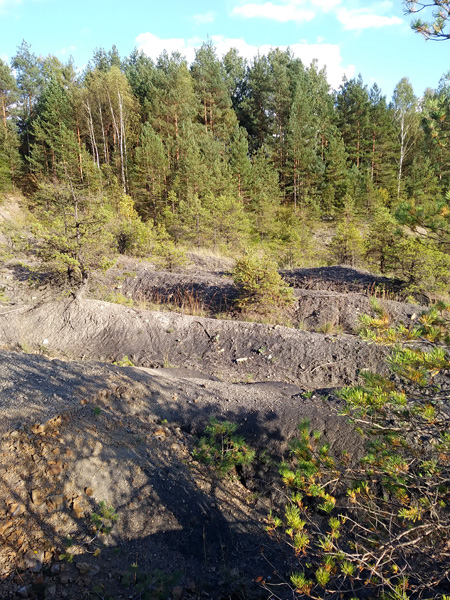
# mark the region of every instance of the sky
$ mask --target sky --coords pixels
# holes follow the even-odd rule
[[[220,56],[234,46],[249,60],[258,52],[266,53],[273,47],[290,48],[307,66],[315,57],[321,66],[326,66],[329,83],[337,90],[345,74],[348,79],[361,73],[365,83],[370,87],[376,82],[389,102],[396,84],[404,77],[409,77],[417,96],[421,96],[427,87],[437,88],[440,77],[450,70],[450,42],[427,41],[410,29],[410,17],[404,15],[402,2],[397,0],[126,0],[5,0],[0,0],[0,59],[9,62],[24,38],[38,56],[55,55],[64,62],[72,56],[77,67],[83,68],[91,58],[95,49],[101,47],[108,50],[115,44],[123,58],[136,47],[155,59],[164,49],[171,51],[179,50],[191,62],[195,56],[195,49],[208,39],[214,43]]]

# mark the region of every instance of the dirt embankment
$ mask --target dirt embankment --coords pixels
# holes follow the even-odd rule
[[[37,349],[74,359],[78,358],[117,361],[126,356],[136,365],[149,367],[168,366],[185,367],[208,372],[221,379],[254,381],[263,380],[281,380],[312,388],[340,386],[354,383],[361,369],[379,369],[386,350],[366,343],[354,336],[321,335],[278,326],[203,318],[177,314],[146,311],[94,300],[74,300],[48,303],[36,306],[5,310],[0,315],[0,337],[7,346]]]
[[[310,418],[313,427],[324,433],[336,454],[346,449],[358,454],[358,439],[344,419],[337,417],[335,401],[304,394],[301,388],[283,383],[230,384],[206,378],[197,373],[168,370],[145,370],[86,362],[64,362],[33,355],[4,352],[0,352],[1,414],[0,453],[0,598],[86,598],[93,588],[102,591],[102,597],[124,598],[135,597],[127,575],[133,574],[132,565],[138,563],[138,576],[146,575],[150,588],[162,586],[166,597],[201,598],[253,598],[266,597],[257,580],[276,581],[273,569],[288,573],[291,568],[288,549],[279,548],[265,533],[264,521],[272,505],[271,495],[255,496],[253,492],[281,456],[301,419]],[[194,444],[191,432],[201,432],[210,416],[232,419],[250,444],[267,454],[257,474],[250,469],[243,473],[245,481],[220,480],[191,457]],[[119,518],[109,535],[94,535],[91,516],[103,501],[115,508]]]
[[[414,322],[426,307],[401,301],[401,285],[399,281],[371,275],[367,272],[345,267],[326,267],[318,269],[304,269],[282,272],[283,276],[294,289],[295,305],[284,317],[286,323],[295,328],[312,332],[357,334],[359,327],[359,317],[363,314],[373,314],[373,298],[388,315],[393,324]],[[172,307],[183,314],[195,314],[212,317],[218,316],[239,319],[239,313],[233,309],[237,292],[229,275],[225,271],[188,270],[178,273],[157,271],[151,263],[123,259],[105,275],[96,275],[91,282],[89,297],[114,300],[140,307],[150,306],[158,311],[160,307],[168,310]],[[57,290],[46,282],[44,274],[35,272],[24,263],[7,265],[0,270],[0,288],[5,296],[17,304],[32,305],[67,298],[68,290],[61,289]]]
[[[331,389],[356,382],[362,369],[383,370],[387,350],[366,344],[354,335],[323,334],[278,326],[144,310],[94,299],[75,299],[49,288],[45,281],[31,281],[26,265],[4,269],[0,283],[8,297],[0,307],[0,340],[4,349],[22,349],[29,353],[0,352],[0,598],[49,599],[92,597],[93,589],[102,598],[126,599],[139,597],[134,581],[144,580],[151,597],[218,600],[267,597],[258,581],[278,583],[296,567],[288,551],[274,544],[264,531],[265,517],[278,499],[275,485],[271,492],[269,483],[301,420],[307,418],[331,445],[331,453],[360,456],[363,444],[344,418],[338,415],[340,404]],[[157,273],[143,264],[133,273],[129,263],[106,278],[103,285],[135,300],[171,299],[177,294],[191,294],[216,312],[228,306],[234,292],[229,278],[216,272]],[[349,279],[354,273],[334,269],[319,273],[323,280],[318,289],[291,273],[297,301],[291,320],[314,330],[328,323],[354,333],[358,314],[372,309],[366,289],[341,286],[338,275]],[[257,468],[242,470],[239,481],[218,480],[212,472],[193,460],[194,435],[202,432],[211,415],[237,423],[247,442],[262,452]],[[100,500],[112,505],[120,518],[109,534],[100,536],[92,528],[92,514],[98,512]],[[421,307],[383,299],[382,304],[394,321],[414,322]],[[125,356],[140,369],[90,361],[123,361]],[[73,561],[58,557],[73,553]]]

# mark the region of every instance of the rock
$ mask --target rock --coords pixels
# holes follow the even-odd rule
[[[7,530],[13,525],[13,521],[9,520],[1,522],[0,523],[0,536],[4,535]]]
[[[44,424],[40,424],[36,423],[32,428],[32,432],[36,434],[40,434],[44,433],[45,429],[45,425]]]
[[[12,502],[9,506],[9,514],[12,516],[19,516],[25,513],[26,509],[25,505]]]
[[[153,437],[160,440],[164,440],[166,437],[166,433],[163,428],[159,428],[155,430],[153,434]]]
[[[75,497],[72,504],[72,508],[74,515],[76,518],[80,518],[83,516],[84,512],[84,508],[85,508],[83,504],[82,497],[78,496],[76,497]]]
[[[57,475],[61,473],[63,467],[57,464],[49,464],[48,469],[49,473],[53,475]]]
[[[52,574],[57,574],[60,572],[61,568],[61,567],[60,563],[54,563],[51,565],[51,569],[50,569]]]
[[[39,573],[42,569],[44,556],[43,552],[28,550],[25,554],[23,558],[24,566],[25,568],[30,570],[35,573]]]
[[[87,496],[93,496],[94,492],[94,490],[92,488],[88,487],[86,489],[85,487],[85,492]]]
[[[96,565],[92,565],[88,563],[84,562],[78,562],[76,565],[77,569],[79,570],[81,575],[88,575],[92,576],[98,574],[100,570],[100,567]]]
[[[177,586],[172,589],[172,595],[175,600],[181,600],[183,592],[183,588],[181,586]]]
[[[63,507],[64,503],[64,495],[51,495],[46,501],[47,506],[49,510],[55,510],[60,509]]]
[[[54,585],[49,585],[45,590],[45,594],[44,592],[45,598],[53,598],[56,594],[56,586]]]
[[[44,501],[45,495],[42,491],[43,490],[35,489],[31,491],[31,497],[32,501],[36,506],[40,506]]]
[[[28,584],[28,585],[21,586],[17,588],[16,593],[22,598],[28,598],[29,591],[30,591],[32,586]]]

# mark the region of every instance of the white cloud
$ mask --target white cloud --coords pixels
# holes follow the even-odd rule
[[[215,18],[216,14],[213,10],[203,14],[198,14],[193,16],[192,19],[195,23],[199,25],[211,23],[215,21]]]
[[[71,46],[67,48],[62,48],[56,53],[62,56],[65,56],[76,50],[76,46],[71,45]]]
[[[349,10],[345,8],[341,8],[336,11],[337,18],[346,30],[361,30],[369,28],[377,28],[404,24],[401,18],[394,16],[384,16],[371,12],[370,9],[353,9]],[[383,2],[381,8],[388,8],[389,2]]]
[[[245,18],[256,18],[254,17],[264,18],[281,22],[286,22],[293,21],[298,23],[311,21],[315,16],[315,12],[311,10],[297,8],[296,3],[292,2],[281,5],[270,2],[266,2],[262,4],[251,3],[236,7],[232,10],[232,15],[241,16]]]
[[[391,10],[393,6],[392,0],[382,0],[377,4],[360,8],[347,8],[341,5],[344,0],[276,0],[270,1],[248,2],[235,7],[231,12],[231,16],[240,16],[246,18],[263,18],[284,23],[289,22],[303,23],[311,21],[320,14],[332,11],[345,30],[361,30],[369,28],[378,28],[388,26],[395,26],[403,24],[403,20],[396,16],[386,16],[385,13]]]
[[[334,8],[340,4],[341,4],[341,0],[311,0],[311,4],[320,8],[324,11],[327,11]]]
[[[309,4],[320,8],[325,11],[335,7],[341,3],[341,0],[278,0],[285,4],[297,6],[302,5],[307,5]]]
[[[23,0],[0,0],[0,14],[4,14],[9,12],[17,6],[21,4]]]
[[[155,60],[159,57],[165,49],[170,54],[174,52],[179,52],[186,57],[188,62],[192,62],[195,57],[195,48],[200,47],[202,42],[200,39],[189,40],[185,40],[182,38],[174,38],[162,39],[155,35],[149,32],[148,32],[137,35],[136,42],[138,50],[142,50],[146,55]]]
[[[344,66],[339,45],[323,43],[310,43],[302,41],[289,46],[294,55],[302,60],[304,64],[309,65],[315,58],[320,68],[326,66],[328,81],[333,88],[338,89],[344,75],[348,78],[354,77],[355,69],[354,65]],[[170,52],[178,51],[185,56],[188,62],[192,62],[195,57],[195,50],[201,46],[203,40],[196,38],[185,40],[181,38],[162,39],[149,32],[140,34],[136,39],[137,47],[154,60],[165,50]],[[266,54],[274,47],[268,44],[259,46],[250,45],[243,38],[228,38],[218,35],[210,37],[212,42],[216,48],[218,56],[223,56],[232,48],[236,48],[240,55],[250,60],[258,53]],[[288,46],[279,46],[281,50],[286,50]]]

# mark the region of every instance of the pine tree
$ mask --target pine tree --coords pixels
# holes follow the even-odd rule
[[[268,106],[270,118],[269,135],[266,141],[266,146],[272,149],[272,160],[279,173],[282,194],[285,195],[286,175],[285,170],[288,152],[289,129],[290,119],[290,110],[292,102],[292,88],[289,73],[289,63],[293,59],[289,50],[283,52],[277,48],[269,52],[268,56],[269,78],[270,92]]]
[[[247,133],[241,126],[235,130],[229,149],[229,160],[232,176],[235,181],[239,197],[244,200],[248,201],[251,187],[251,161],[249,157],[249,151]]]
[[[342,84],[337,95],[336,102],[337,116],[338,126],[342,135],[350,161],[359,169],[364,169],[368,163],[368,158],[370,151],[370,132],[369,128],[370,120],[370,103],[367,88],[364,84],[361,75],[357,79],[345,80]]]
[[[16,80],[20,95],[18,105],[18,121],[19,131],[24,143],[24,153],[29,156],[30,150],[30,131],[29,129],[38,97],[42,87],[42,78],[38,59],[35,54],[31,52],[31,47],[23,40],[12,60],[12,67],[16,74]]]
[[[323,194],[322,206],[326,213],[331,214],[335,208],[341,209],[343,205],[343,200],[347,193],[349,188],[348,167],[348,157],[340,131],[336,129],[333,136],[331,134],[325,154],[325,172],[324,176],[325,184]]]
[[[241,123],[248,131],[250,152],[253,154],[263,145],[268,141],[270,128],[269,103],[271,90],[269,76],[269,66],[267,57],[263,55],[257,54],[249,67],[247,75],[247,85],[246,96],[241,104],[243,115]]]
[[[214,45],[210,41],[204,43],[196,52],[196,56],[191,68],[195,91],[199,104],[199,118],[206,131],[225,142],[229,142],[231,136],[237,123],[235,114],[231,107],[231,100],[226,83],[226,75],[222,64],[218,58]]]
[[[32,125],[33,142],[30,160],[34,174],[39,178],[46,177],[54,177],[61,181],[67,177],[73,178],[78,176],[78,147],[73,127],[73,115],[66,89],[62,85],[55,77],[48,82],[40,98],[36,108],[36,115]]]
[[[231,99],[232,107],[240,124],[241,124],[242,114],[241,106],[246,94],[247,81],[246,81],[248,65],[246,59],[240,56],[238,52],[235,48],[231,48],[224,56],[222,60],[225,73],[225,79],[230,99]]]
[[[361,259],[364,250],[363,243],[363,237],[356,223],[355,214],[355,204],[353,198],[347,194],[344,200],[344,207],[341,219],[337,226],[335,234],[330,244],[330,257],[332,261],[341,264],[349,265],[353,267],[358,265]]]
[[[437,90],[428,90],[425,94],[421,104],[422,114],[422,123],[425,136],[424,141],[426,154],[430,161],[437,177],[442,186],[447,190],[450,185],[450,160],[449,156],[450,140],[450,87],[448,81],[449,74],[442,76]]]
[[[252,176],[251,205],[256,231],[262,241],[267,241],[271,239],[276,232],[277,213],[280,203],[280,192],[278,178],[278,174],[271,161],[265,148],[262,146],[252,158]]]
[[[191,125],[197,114],[197,105],[194,93],[193,80],[184,58],[179,53],[175,53],[170,56],[164,52],[158,59],[154,79],[152,95],[148,97],[150,121],[154,129],[158,134],[165,145],[172,179],[176,179],[179,168],[179,164],[181,156],[181,146],[185,143],[182,137],[182,130],[191,138],[193,134]]]
[[[1,113],[0,138],[0,189],[8,189],[14,186],[18,179],[21,167],[20,157],[18,152],[19,142],[16,128],[15,107],[18,97],[18,91],[15,80],[9,67],[0,58],[0,109]]]
[[[161,139],[154,130],[150,123],[146,122],[143,127],[139,144],[136,150],[135,165],[133,176],[133,187],[140,213],[148,217],[156,218],[158,213],[162,209],[162,204],[167,192],[168,164],[166,149]]]
[[[370,180],[375,187],[381,187],[387,189],[394,189],[396,175],[394,165],[396,149],[395,132],[394,124],[391,111],[388,108],[385,97],[382,94],[380,89],[375,83],[370,90],[369,94],[370,106],[370,123],[369,127],[371,140],[370,149]]]
[[[381,273],[391,272],[398,262],[399,259],[401,234],[399,230],[399,224],[391,214],[387,207],[379,206],[375,211],[374,215],[369,227],[365,245],[365,255],[367,259],[379,269]]]
[[[150,99],[154,91],[154,81],[156,70],[153,61],[142,52],[136,49],[124,60],[124,71],[131,88],[133,94],[139,102],[142,122],[144,123],[150,120],[150,116],[151,104]]]

